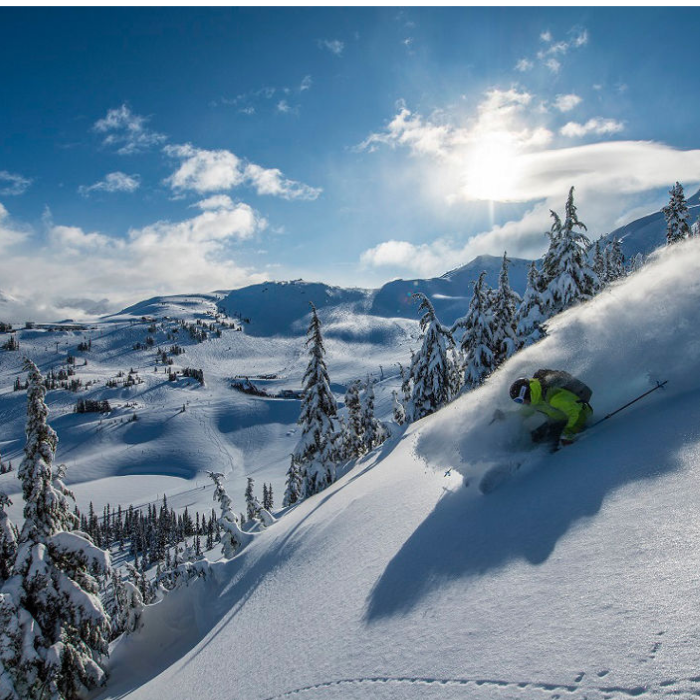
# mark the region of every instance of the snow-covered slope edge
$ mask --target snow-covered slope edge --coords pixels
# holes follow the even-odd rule
[[[663,251],[646,269],[587,304],[556,319],[548,339],[514,358],[483,387],[419,423],[322,493],[293,509],[234,560],[218,566],[215,575],[174,594],[148,611],[145,631],[119,643],[113,655],[113,679],[103,697],[164,698],[552,698],[657,697],[699,693],[700,581],[696,555],[700,534],[696,492],[700,469],[700,284],[700,240]],[[494,407],[505,407],[508,382],[541,366],[565,367],[594,387],[593,405],[600,417],[649,387],[648,373],[669,380],[668,390],[659,391],[594,430],[582,442],[551,457],[528,452],[529,472],[486,498],[477,493],[476,480],[490,464],[523,450],[515,420],[489,425]]]

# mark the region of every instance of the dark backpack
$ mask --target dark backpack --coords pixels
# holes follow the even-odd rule
[[[567,372],[562,370],[540,369],[534,373],[533,378],[539,380],[542,387],[543,397],[549,389],[555,388],[564,389],[576,395],[581,403],[589,403],[593,391],[584,383]]]

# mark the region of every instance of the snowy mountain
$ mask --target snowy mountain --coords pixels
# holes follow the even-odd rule
[[[414,318],[416,314],[416,306],[411,295],[416,292],[422,292],[429,297],[441,322],[450,325],[464,314],[472,295],[472,284],[483,270],[487,272],[485,282],[492,288],[497,286],[502,263],[502,257],[482,255],[468,263],[437,278],[408,280],[395,280],[384,285],[373,296],[370,313],[380,316]],[[509,272],[511,287],[522,296],[525,289],[529,261],[512,257]]]
[[[663,211],[659,211],[640,218],[615,230],[603,237],[606,242],[616,238],[621,240],[623,253],[627,259],[632,259],[638,252],[646,256],[659,246],[665,244],[666,230],[666,223]],[[688,224],[692,226],[700,213],[700,190],[686,200],[689,211]]]
[[[355,466],[327,490],[289,510],[232,560],[214,565],[210,576],[174,593],[147,611],[143,631],[118,641],[112,655],[112,680],[100,698],[441,698],[630,698],[695,697],[699,692],[697,642],[700,629],[700,587],[694,563],[700,535],[696,493],[700,467],[700,325],[694,322],[700,302],[700,241],[695,240],[661,251],[642,271],[585,304],[558,316],[548,338],[514,357],[482,386],[394,437]],[[665,378],[669,385],[593,429],[577,444],[553,456],[529,448],[526,428],[517,416],[492,424],[493,408],[508,409],[507,388],[514,377],[530,374],[540,366],[566,367],[593,387],[596,415],[601,418]],[[523,463],[513,480],[486,497],[476,487],[487,469],[505,461]]]

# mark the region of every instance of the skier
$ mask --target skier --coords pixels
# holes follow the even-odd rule
[[[584,383],[562,370],[552,370],[540,369],[530,378],[519,378],[510,386],[510,396],[517,403],[524,406],[523,412],[528,416],[538,412],[546,416],[547,420],[530,433],[534,443],[549,443],[555,452],[559,447],[572,444],[576,435],[585,429],[587,421],[594,412],[589,403],[592,392]]]

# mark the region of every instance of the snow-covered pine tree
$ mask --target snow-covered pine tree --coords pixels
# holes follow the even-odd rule
[[[593,270],[598,278],[600,287],[604,287],[607,283],[606,262],[606,255],[604,250],[601,246],[601,240],[600,238],[595,241],[593,260]]]
[[[47,422],[48,410],[44,400],[46,391],[41,374],[33,362],[25,360],[25,368],[29,373],[27,397],[27,414],[25,455],[18,471],[25,501],[23,526],[19,536],[17,554],[12,574],[2,590],[10,599],[8,609],[15,610],[14,639],[0,643],[0,656],[16,692],[24,698],[45,697],[55,700],[73,700],[105,681],[106,677],[102,662],[108,651],[110,621],[100,601],[98,585],[91,572],[108,575],[110,568],[109,554],[95,546],[88,535],[73,530],[75,517],[68,507],[68,494],[59,477],[57,490],[52,467],[58,438]]]
[[[247,477],[247,485],[245,493],[246,509],[246,516],[248,521],[255,520],[257,519],[257,509],[256,504],[257,500],[254,495],[253,488],[254,490],[254,479],[251,477]]]
[[[493,349],[494,329],[494,320],[489,303],[490,293],[485,281],[486,272],[484,270],[474,284],[474,289],[467,315],[456,321],[452,329],[452,334],[461,328],[463,332],[460,341],[460,346],[463,360],[464,384],[468,389],[473,389],[482,384],[485,379],[495,370],[495,358]]]
[[[519,347],[525,347],[536,342],[545,336],[545,331],[543,325],[546,319],[546,315],[540,291],[540,274],[534,261],[529,265],[527,280],[527,286],[521,303],[516,314],[516,329]]]
[[[264,500],[263,507],[271,513],[274,508],[274,497],[272,483],[269,483],[267,491],[267,496]]]
[[[639,251],[629,262],[627,272],[627,274],[631,274],[639,270],[643,267],[645,263],[645,259],[644,255]]]
[[[491,305],[494,321],[494,332],[493,345],[495,365],[499,366],[515,353],[519,347],[515,321],[516,311],[520,305],[521,299],[519,295],[511,289],[509,282],[508,268],[509,260],[504,252],[501,270],[499,276],[499,283],[491,301]]]
[[[450,350],[449,370],[450,392],[450,396],[454,398],[460,394],[463,386],[463,375],[461,358],[460,353],[456,346]]]
[[[700,235],[700,217],[699,215],[695,222],[691,225],[690,232],[690,237],[699,237]]]
[[[403,404],[399,398],[396,390],[392,390],[393,406],[393,416],[394,420],[398,425],[402,425],[406,422],[406,418],[405,411]]]
[[[345,441],[346,459],[355,459],[364,453],[364,433],[363,412],[360,397],[359,389],[360,385],[360,381],[353,381],[348,388],[345,395],[345,402],[348,412],[346,423]]]
[[[607,282],[612,282],[620,278],[625,276],[626,272],[624,255],[622,251],[621,240],[615,237],[608,245],[605,250],[606,266],[606,278]]]
[[[591,242],[583,232],[587,227],[579,220],[574,202],[574,187],[571,187],[565,207],[565,218],[563,225],[555,212],[551,212],[554,221],[550,234],[550,248],[545,257],[543,269],[546,283],[546,290],[542,297],[546,305],[548,318],[578,303],[591,298],[599,287],[599,282],[588,259],[587,252]]]
[[[231,498],[229,497],[223,484],[224,475],[221,473],[207,472],[215,485],[215,489],[213,498],[220,504],[221,514],[218,523],[222,530],[221,540],[223,556],[228,559],[234,556],[237,550],[242,546],[244,539],[244,534],[240,529],[238,517],[234,511]]]
[[[295,504],[303,498],[303,480],[301,470],[294,458],[293,454],[290,460],[290,466],[287,472],[286,479],[286,486],[283,498],[283,507],[287,507]]]
[[[691,234],[687,221],[688,215],[688,209],[682,185],[678,182],[669,191],[670,198],[669,204],[662,209],[665,217],[667,226],[666,238],[667,246],[683,240]]]
[[[16,527],[11,521],[5,509],[13,503],[4,492],[0,492],[0,588],[8,578],[9,579],[12,573],[17,550],[17,542],[19,533]]]
[[[363,451],[368,452],[380,445],[387,439],[388,433],[383,423],[376,418],[375,413],[375,398],[373,386],[371,379],[368,375],[362,400]]]
[[[111,638],[115,639],[122,634],[128,634],[140,628],[142,614],[144,607],[144,601],[138,588],[132,581],[123,579],[118,570],[114,569],[112,573],[111,586],[111,595],[108,605],[112,628]],[[132,566],[133,575],[137,575]]]
[[[417,420],[438,410],[450,400],[450,378],[448,350],[455,344],[450,330],[439,322],[432,304],[425,294],[419,292],[412,295],[420,301],[419,312],[424,312],[419,324],[422,332],[422,344],[420,350],[413,356],[410,374],[412,382],[412,395],[407,413],[411,420]]]
[[[308,328],[306,344],[310,355],[309,362],[303,378],[301,408],[298,424],[302,426],[302,435],[294,451],[294,458],[301,471],[303,482],[302,496],[306,498],[324,489],[335,480],[336,441],[337,436],[335,428],[337,409],[336,399],[330,389],[330,381],[324,357],[325,351],[321,331],[321,325],[315,306],[311,303],[311,320]]]

